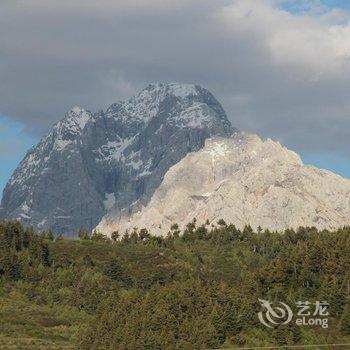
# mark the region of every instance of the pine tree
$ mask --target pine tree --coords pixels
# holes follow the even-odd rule
[[[92,234],[91,239],[94,241],[107,241],[107,237],[103,234],[95,229]]]
[[[111,238],[113,242],[115,242],[119,239],[120,235],[118,231],[113,231],[111,235]]]
[[[81,228],[79,231],[78,236],[80,240],[86,240],[90,239],[88,231],[84,228]]]
[[[50,229],[49,229],[46,235],[46,238],[51,241],[54,241],[55,238],[52,230]]]

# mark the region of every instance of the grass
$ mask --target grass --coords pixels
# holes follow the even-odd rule
[[[25,295],[19,291],[21,287],[19,282],[12,291],[2,291],[0,298],[0,350],[11,349],[73,349],[75,336],[79,328],[79,323],[83,324],[89,318],[83,312],[71,307],[59,305],[40,305],[32,301]]]

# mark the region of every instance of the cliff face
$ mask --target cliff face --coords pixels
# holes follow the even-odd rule
[[[110,212],[115,217],[123,213],[131,214],[147,203],[160,184],[164,175],[171,166],[177,163],[189,152],[196,151],[202,148],[206,139],[214,135],[228,136],[236,131],[230,124],[222,107],[210,92],[196,85],[178,84],[174,83],[164,84],[157,83],[149,86],[131,99],[113,104],[105,111],[101,111],[94,114],[79,107],[74,108],[66,114],[38,144],[28,152],[10,179],[3,192],[1,217],[5,219],[17,219],[38,229],[52,229],[56,232],[72,236],[81,226],[90,229],[97,225],[103,216]]]
[[[77,106],[68,112],[37,145],[29,151],[6,185],[2,199],[1,218],[19,220],[38,229],[52,229],[56,232],[73,236],[81,226],[92,230],[96,225],[101,232],[109,233],[115,229],[123,232],[128,229],[145,227],[158,234],[166,234],[172,224],[177,223],[182,226],[196,218],[199,224],[206,222],[215,223],[221,218],[240,227],[246,224],[277,230],[291,227],[308,226],[331,229],[350,224],[350,181],[327,171],[305,166],[295,153],[270,140],[263,141],[256,136],[242,134],[232,127],[223,109],[211,93],[199,86],[173,83],[165,84],[157,83],[149,86],[131,99],[111,105],[107,110],[92,113]]]
[[[181,228],[196,217],[198,226],[208,221],[215,224],[220,218],[240,228],[249,223],[255,228],[259,226],[273,230],[281,230],[287,228],[296,228],[300,226],[315,226],[321,229],[326,228],[331,229],[350,224],[350,181],[328,171],[304,165],[297,154],[270,140],[264,141],[254,135],[236,134],[233,138],[214,138],[207,140],[203,149],[189,154],[178,163],[170,168],[148,205],[138,213],[120,218],[105,218],[97,228],[107,234],[116,229],[123,232],[134,227],[149,229],[154,234],[165,235],[173,223],[178,223]]]

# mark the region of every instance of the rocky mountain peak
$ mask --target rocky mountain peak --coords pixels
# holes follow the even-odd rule
[[[81,107],[75,106],[65,114],[64,118],[61,120],[54,126],[53,131],[56,131],[57,135],[62,137],[63,139],[70,136],[75,136],[80,133],[85,127],[88,122],[92,119],[92,115],[90,111],[87,111]]]
[[[219,122],[223,124],[225,128],[232,128],[221,105],[209,91],[197,85],[174,83],[155,83],[149,85],[139,93],[128,100],[111,105],[106,112],[106,116],[110,118],[115,118],[125,125],[130,127],[134,126],[139,127],[150,122],[157,116],[161,115],[166,117],[167,122],[187,127],[198,128],[204,128],[205,123],[216,124]]]
[[[214,135],[228,136],[237,131],[231,125],[222,107],[210,92],[196,85],[172,83],[158,83],[150,85],[130,99],[112,104],[105,112],[101,111],[94,114],[80,107],[73,107],[32,150],[31,149],[15,171],[5,189],[2,200],[2,217],[9,219],[20,219],[23,223],[42,229],[52,228],[57,232],[73,236],[80,227],[92,229],[108,211],[112,211],[116,214],[127,211],[132,211],[147,203],[168,169],[179,161],[189,152],[202,148],[206,139]]]
[[[191,84],[175,83],[177,82],[167,83],[161,83],[157,82],[148,85],[139,95],[144,96],[148,94],[155,96],[158,96],[159,99],[164,99],[165,96],[175,96],[176,98],[183,99],[189,98],[200,95],[202,90],[203,91],[209,92],[197,85]]]
[[[107,234],[115,230],[123,233],[134,228],[146,228],[154,234],[166,235],[172,224],[178,223],[181,229],[196,217],[198,226],[207,223],[216,224],[220,218],[241,228],[250,223],[255,230],[260,225],[263,229],[280,230],[302,226],[314,226],[320,229],[333,229],[350,224],[350,181],[328,171],[304,165],[299,156],[271,139],[265,141],[254,135],[240,133],[228,138],[216,137],[207,139],[203,148],[188,154],[180,161],[169,169],[148,204],[136,213],[126,213],[122,216],[106,215],[98,226],[98,230]]]

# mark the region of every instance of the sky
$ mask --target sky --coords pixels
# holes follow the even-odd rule
[[[37,142],[37,138],[23,131],[24,125],[21,123],[4,117],[0,115],[0,191],[4,187],[10,176],[13,171],[25,155],[26,151]]]
[[[241,130],[257,133],[260,137],[276,139],[299,154],[306,163],[329,169],[350,179],[350,78],[350,1],[330,0],[120,0],[72,0],[68,2],[57,0],[2,0],[0,15],[0,102],[0,191],[28,149],[37,142],[64,113],[73,106],[78,105],[90,110],[106,109],[112,103],[129,97],[152,82],[164,82],[173,81],[198,84],[210,90],[221,103],[233,125]]]
[[[302,13],[306,11],[322,11],[320,12],[328,11],[334,9],[350,9],[350,2],[347,0],[315,0],[311,1],[299,0],[283,0],[279,3],[281,3],[280,8],[287,10],[293,13]]]

